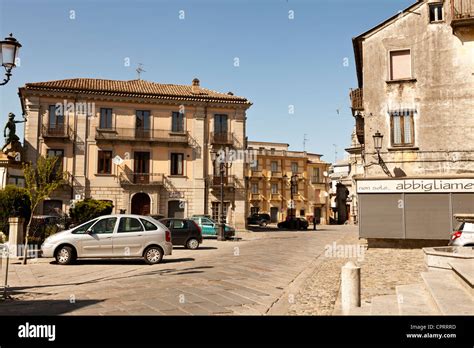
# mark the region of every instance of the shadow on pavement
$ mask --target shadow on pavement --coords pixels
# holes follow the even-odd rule
[[[94,305],[104,301],[102,300],[77,300],[73,303],[63,300],[21,300],[11,299],[0,303],[0,306],[2,310],[2,315],[18,316],[31,315],[60,315],[88,306]]]
[[[65,265],[62,267],[71,267],[83,265],[137,265],[150,266],[143,261],[143,259],[138,258],[136,259],[80,259],[69,265]],[[196,259],[187,257],[189,258],[178,258],[172,259],[164,258],[160,264],[171,263],[177,263],[182,262],[193,261]],[[50,264],[59,266],[54,259]]]

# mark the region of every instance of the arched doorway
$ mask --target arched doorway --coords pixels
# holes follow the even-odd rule
[[[136,193],[132,198],[131,203],[131,213],[134,214],[142,215],[146,215],[150,214],[150,209],[151,201],[149,195],[145,193],[141,192],[140,193]]]

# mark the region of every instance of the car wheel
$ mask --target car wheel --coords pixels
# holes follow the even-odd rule
[[[69,246],[62,246],[56,253],[55,257],[58,264],[65,265],[71,264],[74,261],[75,257],[74,249]]]
[[[151,265],[160,263],[162,260],[163,256],[163,252],[161,248],[157,246],[150,246],[145,250],[144,255],[144,259],[146,263]]]
[[[267,222],[265,221],[261,221],[260,224],[261,227],[266,227],[267,226]]]
[[[188,240],[186,244],[186,248],[193,250],[197,249],[199,246],[199,241],[197,239],[193,238],[192,238]]]

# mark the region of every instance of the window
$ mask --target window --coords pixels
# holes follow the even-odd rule
[[[136,113],[136,129],[141,130],[150,130],[150,111],[146,110],[137,110]]]
[[[220,202],[212,202],[212,219],[217,222],[220,222],[220,215],[219,217],[220,212],[219,210],[220,206]],[[227,221],[227,213],[229,204],[228,202],[224,202],[223,213],[226,218],[226,223]]]
[[[50,105],[49,108],[49,129],[52,130],[56,129],[61,130],[62,130],[64,126],[65,120],[62,110],[62,107],[54,105]]]
[[[291,170],[293,174],[298,173],[298,163],[296,162],[291,162]]]
[[[112,151],[98,151],[98,173],[101,174],[111,174],[112,155]]]
[[[258,183],[252,183],[252,194],[258,194]]]
[[[430,4],[429,8],[430,22],[436,22],[443,21],[443,4],[441,3],[437,4]]]
[[[251,215],[256,214],[258,214],[259,210],[259,207],[251,207],[250,210]]]
[[[407,111],[399,112],[401,111],[391,112],[391,137],[393,146],[414,146],[414,130],[413,111]]]
[[[115,225],[117,218],[106,218],[99,220],[92,228],[92,233],[97,234],[104,234],[113,233]]]
[[[224,114],[218,114],[214,115],[214,132],[217,134],[226,134],[228,131],[228,116]]]
[[[314,168],[313,166],[312,171],[312,177],[311,181],[314,185],[314,183],[319,183],[320,181],[320,168]]]
[[[277,172],[278,170],[278,162],[276,161],[272,161],[271,164],[271,171],[273,172]]]
[[[258,169],[258,160],[256,159],[250,162],[250,166],[253,171],[257,171]]]
[[[159,229],[157,227],[157,226],[147,220],[143,219],[140,219],[144,226],[146,231],[151,231]]]
[[[274,183],[271,186],[271,193],[274,194],[278,194],[278,184]]]
[[[99,127],[102,129],[111,129],[112,127],[112,109],[110,108],[101,108],[100,111],[100,123]]]
[[[390,80],[409,79],[412,77],[411,68],[411,55],[410,50],[401,50],[397,51],[390,51]]]
[[[302,209],[300,211],[300,216],[304,217],[305,215],[305,211],[306,210]]]
[[[53,177],[55,177],[63,172],[63,164],[64,154],[64,150],[60,149],[48,149],[47,152],[47,157],[57,157],[54,170]]]
[[[172,115],[172,132],[184,132],[184,113],[178,112],[173,112]]]
[[[8,183],[9,185],[13,185],[19,187],[25,187],[25,179],[22,177],[9,175],[8,179]]]
[[[97,222],[97,219],[87,222],[81,225],[71,232],[74,234],[81,234],[86,233],[86,232],[91,226]]]
[[[182,220],[172,220],[171,223],[171,228],[176,229],[187,229],[188,227],[186,222]]]
[[[134,218],[126,217],[127,218],[122,218],[120,219],[120,223],[118,229],[118,233],[133,232],[139,232],[143,231],[143,227],[138,219]]]
[[[184,154],[180,153],[171,153],[171,175],[184,175],[183,166],[184,168]]]

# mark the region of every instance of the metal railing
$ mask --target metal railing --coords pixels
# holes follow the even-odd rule
[[[164,185],[164,174],[160,173],[138,173],[134,172],[126,173],[122,172],[119,177],[121,184],[134,185]]]
[[[358,88],[350,91],[351,107],[354,110],[362,110],[364,109],[363,102],[363,90],[362,88]]]
[[[236,179],[234,175],[227,175],[227,176],[222,177],[224,186],[228,187],[230,186],[234,187],[236,183]],[[221,179],[220,175],[214,175],[209,177],[210,182],[212,186],[220,186],[221,184]]]
[[[234,143],[234,137],[232,133],[228,132],[221,132],[217,133],[215,132],[211,132],[210,135],[210,142],[211,144],[222,145],[233,145]]]
[[[459,20],[470,19],[474,19],[474,0],[451,0],[451,4],[452,20],[454,21]]]
[[[66,124],[61,124],[53,125],[43,124],[42,126],[42,130],[41,135],[42,133],[43,138],[49,137],[56,138],[69,138],[72,132],[70,127]]]
[[[96,128],[96,140],[114,140],[137,141],[167,142],[174,143],[189,143],[189,134],[187,131],[179,132],[173,132],[169,130],[157,129],[126,128],[112,128],[108,129],[102,128]]]

